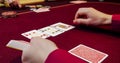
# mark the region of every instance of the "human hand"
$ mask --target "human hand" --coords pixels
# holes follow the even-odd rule
[[[55,50],[58,49],[56,45],[51,41],[46,39],[43,39],[39,37],[35,37],[31,39],[30,43],[30,47],[27,48],[23,50],[22,57],[22,63],[44,63],[50,53]]]
[[[79,8],[75,15],[75,19],[73,21],[74,24],[79,24],[92,25],[100,25],[107,24],[111,24],[112,15],[106,14],[97,10],[93,8]],[[86,18],[79,18],[82,16],[86,16]]]
[[[11,0],[13,1],[8,1],[8,2],[10,6],[10,7],[15,8],[22,8],[22,6],[19,2],[19,0]]]

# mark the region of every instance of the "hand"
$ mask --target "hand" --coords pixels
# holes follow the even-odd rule
[[[51,41],[46,39],[43,39],[39,37],[35,37],[31,39],[30,44],[31,46],[23,50],[22,57],[22,63],[44,63],[50,53],[55,50],[58,49],[56,45]]]
[[[106,14],[97,10],[93,8],[78,8],[80,9],[76,12],[75,19],[74,18],[73,23],[78,24],[92,25],[100,25],[107,24],[111,24],[112,15]],[[83,16],[86,16],[86,18],[79,18]]]
[[[10,3],[8,0],[8,2],[10,6],[10,7],[15,8],[22,8],[22,6],[19,2],[19,0],[12,0]]]

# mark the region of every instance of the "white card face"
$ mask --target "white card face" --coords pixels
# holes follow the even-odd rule
[[[34,9],[33,11],[37,13],[42,12],[47,12],[51,10],[48,8],[40,8],[38,9]]]
[[[50,35],[46,33],[41,31],[42,30],[36,30],[40,33],[40,37],[45,38],[51,37],[50,36]]]
[[[52,36],[56,36],[62,33],[63,33],[63,31],[49,26],[48,27],[44,27],[44,28],[37,30],[42,32],[48,34]]]
[[[30,38],[40,36],[42,38],[48,38],[49,36],[40,32],[39,32],[36,30],[32,30],[21,34],[23,36],[29,39],[32,39]]]
[[[30,46],[30,44],[26,42],[20,42],[16,40],[10,40],[6,46],[10,48],[17,49],[17,50],[21,50],[21,51]]]
[[[37,36],[41,36],[40,35],[37,31],[38,30],[33,30],[20,34],[29,39],[31,39],[33,37]]]
[[[52,25],[51,26],[59,29],[65,31],[67,31],[71,29],[76,28],[74,26],[63,23],[60,22]]]
[[[108,55],[107,54],[94,49],[89,47],[82,44],[81,44],[76,47],[68,51],[68,52],[77,57],[86,61],[90,63],[101,63],[104,59],[108,57]]]

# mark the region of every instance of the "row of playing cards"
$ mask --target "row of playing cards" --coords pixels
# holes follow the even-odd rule
[[[108,57],[108,54],[104,53],[89,47],[82,44],[79,45],[68,51],[68,52],[77,57],[86,61],[90,63],[101,63],[104,59]]]
[[[74,28],[74,26],[63,23],[59,22],[57,23],[56,23],[52,25],[45,27],[37,30],[33,30],[20,34],[23,36],[29,39],[31,39],[33,37],[40,36],[42,38],[47,38],[51,36],[53,36],[53,37],[65,32],[66,31],[70,30]]]

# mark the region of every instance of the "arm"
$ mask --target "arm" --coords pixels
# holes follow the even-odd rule
[[[73,21],[74,24],[78,24],[81,25],[79,24],[90,25],[103,25],[112,24],[112,29],[115,31],[120,31],[118,30],[120,27],[120,15],[112,15],[101,12],[93,8],[79,8],[77,12],[76,11],[75,19]],[[84,18],[80,17],[82,16],[87,16]]]
[[[82,60],[81,60],[74,56],[68,53],[67,51],[59,49],[58,48],[54,43],[54,42],[51,41],[46,39],[43,39],[39,37],[35,37],[31,39],[30,43],[30,47],[27,48],[23,50],[22,57],[22,63],[87,63],[85,62]]]
[[[95,9],[90,7],[87,8],[79,8],[75,15],[75,17],[73,21],[74,24],[78,24],[81,25],[79,24],[90,25],[102,25],[111,24],[112,22],[111,23],[112,15],[106,14]],[[83,16],[84,16],[84,17],[83,18]]]
[[[120,14],[114,14],[116,15],[112,15],[112,20],[115,21],[120,21]]]
[[[120,14],[115,14],[117,15],[112,15],[112,26],[113,30],[115,30],[119,32],[120,30],[119,31],[120,25]]]

